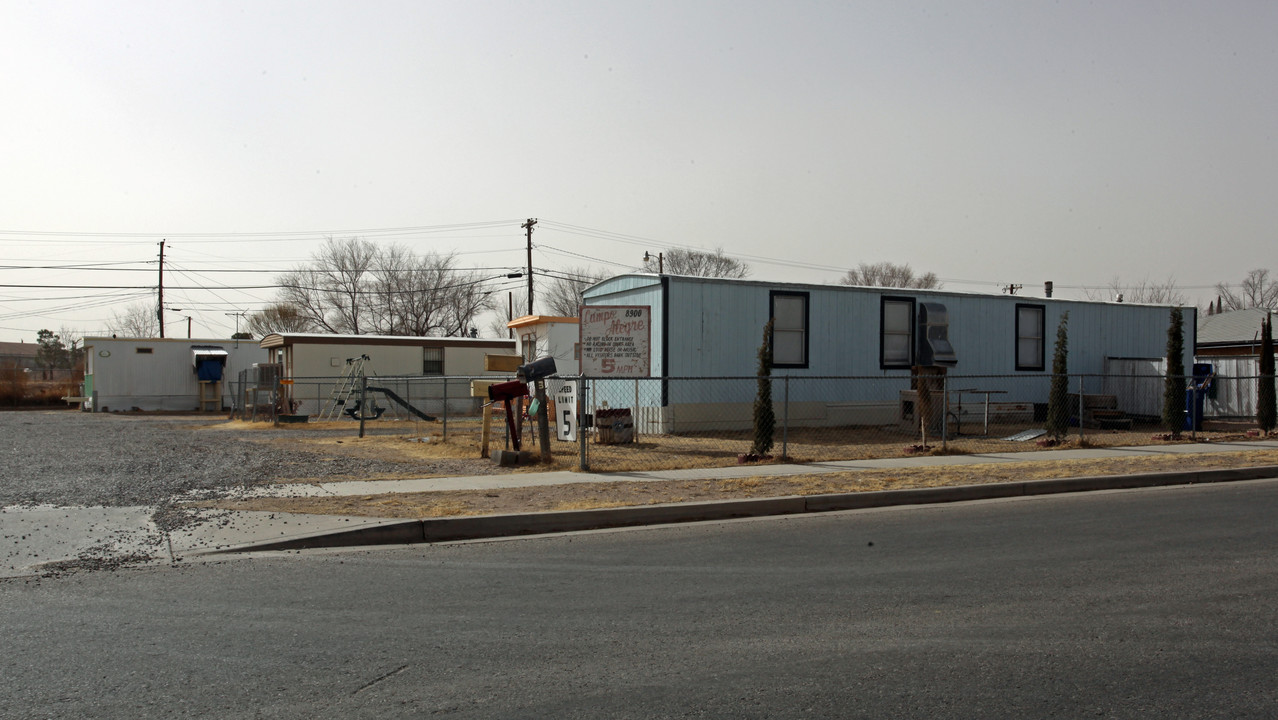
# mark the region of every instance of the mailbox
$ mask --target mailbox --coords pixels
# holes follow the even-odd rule
[[[948,311],[942,303],[923,302],[919,304],[917,334],[917,364],[921,366],[944,366],[951,367],[957,365],[957,359],[952,346],[948,339]]]
[[[556,374],[557,370],[556,364],[554,358],[548,356],[518,367],[516,375],[525,382],[530,383],[537,381]]]
[[[506,401],[529,395],[529,391],[528,387],[524,382],[516,381],[499,383],[488,386],[488,396],[490,400],[497,401]]]

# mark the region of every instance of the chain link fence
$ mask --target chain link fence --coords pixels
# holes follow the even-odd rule
[[[1144,445],[1162,441],[1169,432],[1162,422],[1166,377],[1149,374],[1068,375],[1065,380],[1068,427],[1059,439],[1047,434],[1051,374],[864,377],[806,377],[775,375],[769,379],[773,424],[770,457],[800,462],[867,459],[939,452],[960,453],[1019,452],[1066,443],[1101,446]],[[573,441],[559,440],[552,424],[550,449],[557,461],[584,469],[612,471],[705,467],[735,464],[755,449],[754,409],[759,393],[759,377],[747,376],[625,379],[555,378],[547,381],[551,419],[563,416],[552,398],[566,381],[575,385],[578,410],[589,418]],[[334,416],[340,422],[364,421],[369,433],[433,436],[455,448],[459,456],[482,457],[485,395],[473,396],[471,382],[501,380],[493,377],[368,376]],[[1240,438],[1255,427],[1256,376],[1214,377],[1208,382],[1192,377],[1174,378],[1173,385],[1184,392],[1185,407],[1179,431],[1184,439]],[[272,377],[240,378],[236,392],[244,401],[245,418],[275,420],[267,404],[314,418],[341,383],[338,377],[293,378],[291,385],[276,385],[280,403],[261,401]],[[492,404],[487,450],[513,449],[502,402]],[[516,425],[525,449],[537,450],[536,427],[526,398],[513,404]]]
[[[1167,379],[1162,375],[1070,375],[1065,378],[1067,429],[1059,439],[1047,434],[1048,401],[1052,380],[1051,374],[961,375],[870,377],[770,377],[770,394],[774,420],[770,456],[801,462],[866,459],[934,452],[969,453],[1018,452],[1069,443],[1103,446],[1150,444],[1168,439],[1162,416]],[[740,461],[755,449],[754,409],[760,383],[757,377],[714,378],[705,377],[628,380],[587,379],[586,408],[596,416],[596,427],[589,431],[584,464],[594,471],[723,465]],[[1171,384],[1184,394],[1185,407],[1178,429],[1183,438],[1194,440],[1244,436],[1254,427],[1257,376],[1204,378],[1176,377]],[[630,432],[614,431],[619,416]]]

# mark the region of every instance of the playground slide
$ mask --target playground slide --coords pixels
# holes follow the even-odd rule
[[[394,402],[421,419],[427,421],[435,421],[436,418],[423,412],[407,402],[390,389],[382,387],[375,387],[370,385],[367,389],[371,392],[376,391],[384,394],[388,400]]]

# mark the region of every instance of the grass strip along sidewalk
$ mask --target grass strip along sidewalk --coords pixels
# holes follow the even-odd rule
[[[336,497],[228,499],[198,502],[199,507],[235,510],[414,519],[507,514],[640,506],[654,504],[960,486],[1072,477],[1171,472],[1278,465],[1278,449],[1148,457],[986,463],[909,469],[863,470],[804,475],[768,476],[718,480],[620,481],[479,490],[436,491]]]

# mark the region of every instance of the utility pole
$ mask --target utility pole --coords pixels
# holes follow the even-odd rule
[[[162,240],[159,244],[160,249],[159,256],[159,271],[158,290],[157,315],[159,331],[159,337],[164,339],[165,335],[164,306],[163,294],[164,250],[166,240]]]
[[[533,227],[539,222],[534,218],[529,218],[526,223],[521,225],[527,232],[527,248],[528,300],[527,315],[533,315],[534,287],[533,282],[532,259],[532,237]]]

